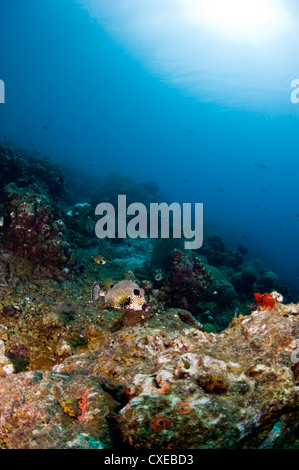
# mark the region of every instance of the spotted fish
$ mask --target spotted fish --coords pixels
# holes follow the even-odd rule
[[[144,290],[138,286],[135,282],[128,280],[124,280],[117,283],[112,287],[106,291],[103,291],[98,283],[96,282],[93,284],[91,294],[91,300],[94,301],[101,296],[105,296],[105,302],[109,307],[119,309],[147,310],[147,304],[144,295]]]

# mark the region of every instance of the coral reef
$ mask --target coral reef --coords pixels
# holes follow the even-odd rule
[[[197,310],[193,312],[202,323],[208,324],[208,328],[219,332],[228,326],[234,316],[234,312],[246,312],[251,305],[253,300],[254,293],[261,292],[269,292],[276,291],[281,292],[286,302],[292,302],[296,301],[296,297],[293,293],[290,285],[285,281],[273,273],[265,264],[258,260],[244,262],[243,258],[248,252],[247,248],[241,245],[235,250],[231,249],[219,235],[215,235],[204,241],[203,246],[198,252],[198,256],[204,265],[205,269],[210,276],[210,283],[202,293],[196,306]]]
[[[241,247],[241,251],[239,250],[231,250],[224,241],[219,235],[215,235],[204,240],[203,245],[199,250],[200,254],[205,255],[211,265],[218,267],[223,266],[223,265],[229,267],[236,268],[242,264],[243,260],[244,248],[246,247]]]
[[[126,193],[129,203],[139,200],[146,205],[159,200],[159,187],[153,182],[138,183],[115,174],[101,181],[73,171],[63,171],[46,159],[7,147],[0,146],[1,185],[0,210],[0,449],[140,449],[299,448],[298,410],[299,378],[299,303],[295,302],[290,286],[260,261],[244,261],[248,249],[240,245],[233,250],[218,236],[210,237],[197,253],[184,250],[182,240],[126,240],[116,244],[109,240],[98,240],[94,235],[94,207],[101,201],[116,203],[117,194]],[[96,294],[105,291],[106,296],[90,301],[90,292],[96,280]]]
[[[0,205],[0,213],[3,215],[5,223],[0,232],[0,240],[3,245],[10,250],[19,255],[42,265],[46,264],[48,268],[66,266],[67,259],[70,255],[70,247],[68,243],[65,239],[65,232],[66,228],[64,223],[61,219],[55,220],[51,199],[45,194],[36,193],[36,191],[19,188],[13,182],[5,186],[3,195],[4,203]]]
[[[38,190],[41,192],[47,192],[54,198],[61,196],[65,190],[65,180],[64,175],[58,166],[53,164],[48,157],[40,158],[34,155],[28,155],[27,152],[6,146],[0,145],[0,165],[1,169],[0,178],[0,185],[1,191],[4,186],[9,183],[15,183],[20,187],[30,187],[34,190]]]
[[[159,202],[161,198],[159,194],[159,188],[157,183],[150,182],[136,183],[131,177],[123,177],[117,173],[112,173],[102,181],[100,186],[95,190],[91,196],[93,205],[95,206],[100,202],[108,202],[112,204],[116,207],[118,202],[118,195],[125,194],[127,199],[127,205],[128,205],[137,201],[144,204],[147,208],[151,202]]]
[[[79,247],[83,247],[92,246],[94,243],[93,237],[95,224],[94,208],[90,203],[85,202],[74,204],[68,207],[64,215],[68,229],[68,238],[71,244]]]
[[[165,277],[166,273],[168,273],[172,267],[173,263],[173,259],[172,254],[175,249],[182,251],[192,257],[191,250],[184,250],[184,238],[178,238],[178,239],[170,237],[171,238],[161,238],[156,240],[152,253],[150,263],[150,273],[156,286],[161,286],[161,282]]]
[[[179,250],[175,249],[172,253],[173,264],[171,269],[169,272],[161,290],[161,297],[167,306],[173,307],[172,306],[189,309],[192,311],[199,300],[202,293],[209,285],[210,277],[200,259],[196,257],[193,262],[187,254]]]

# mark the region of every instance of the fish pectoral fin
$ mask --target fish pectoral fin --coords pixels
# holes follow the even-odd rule
[[[91,300],[94,301],[100,296],[100,287],[98,283],[96,282],[95,282],[92,287],[91,294]]]

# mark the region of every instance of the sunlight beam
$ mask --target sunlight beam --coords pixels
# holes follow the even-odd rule
[[[285,25],[285,14],[280,0],[179,0],[182,11],[183,17],[189,24],[196,25],[215,35],[225,37],[229,39],[236,39],[254,41],[267,37],[272,37],[282,29]]]

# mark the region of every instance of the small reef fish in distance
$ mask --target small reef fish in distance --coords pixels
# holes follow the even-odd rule
[[[269,168],[265,165],[261,163],[256,163],[255,161],[254,165],[262,169],[267,169]]]
[[[0,216],[0,227],[3,227],[4,223],[4,220],[3,216]]]
[[[48,130],[48,127],[45,125],[43,125],[42,128]]]
[[[195,134],[195,132],[194,131],[189,129],[185,129],[185,132],[191,134]]]
[[[102,255],[98,255],[94,257],[93,255],[92,258],[97,264],[101,265],[105,265],[106,263],[106,261]]]

